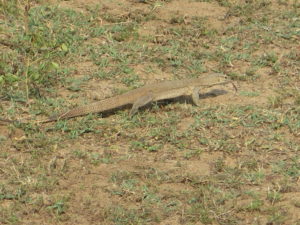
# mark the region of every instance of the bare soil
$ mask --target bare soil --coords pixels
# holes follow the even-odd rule
[[[300,224],[300,196],[299,127],[294,128],[288,125],[286,119],[288,115],[299,113],[295,92],[286,90],[300,90],[299,63],[294,65],[286,55],[299,51],[299,28],[294,41],[269,41],[252,51],[251,58],[262,57],[271,51],[278,57],[275,63],[281,64],[281,71],[274,73],[274,67],[267,65],[256,69],[255,76],[232,77],[239,90],[236,94],[230,85],[218,88],[228,92],[215,97],[203,99],[203,107],[198,108],[184,102],[158,105],[145,109],[134,119],[126,118],[127,109],[103,118],[96,117],[84,123],[84,118],[72,119],[65,128],[46,125],[41,125],[33,130],[0,122],[0,137],[6,137],[1,147],[0,176],[0,204],[2,211],[2,224],[180,224]],[[233,38],[240,35],[242,45],[249,41],[246,29],[238,34],[230,30],[252,19],[263,17],[263,10],[259,9],[250,16],[234,15],[235,11],[221,1],[206,1],[176,0],[167,1],[109,0],[72,0],[68,1],[51,1],[51,5],[71,9],[89,16],[89,9],[99,3],[102,17],[97,18],[97,26],[108,26],[122,22],[109,20],[105,15],[115,18],[127,18],[124,23],[152,13],[154,17],[140,23],[137,32],[140,39],[151,38],[143,47],[154,49],[168,44],[175,36],[169,30],[185,27],[189,29],[194,18],[205,18],[206,27],[215,31],[218,38]],[[97,72],[98,68],[89,58],[81,56],[68,65],[75,69],[70,78],[84,81],[76,92],[62,84],[56,86],[56,97],[67,100],[69,107],[113,96],[128,87],[122,81],[122,74],[112,79],[93,78],[84,80],[85,76]],[[175,77],[172,68],[160,66],[153,60],[145,63],[133,64],[129,66],[139,78],[138,85],[186,77],[186,73],[179,66]],[[204,60],[203,65],[208,73],[218,70],[224,73],[247,74],[251,63],[246,60],[235,58],[223,67],[218,60]],[[177,38],[191,50],[197,47],[199,54],[209,51],[231,52],[227,44],[217,45],[206,36],[198,36],[198,40],[186,39],[178,34]],[[291,3],[281,4],[277,1],[267,1],[271,9],[277,12],[291,8]],[[85,44],[107,45],[110,41],[102,36],[86,39]],[[7,112],[11,106],[11,101],[1,101],[2,107]],[[163,52],[165,61],[176,60],[169,53]],[[19,197],[9,198],[4,193],[19,193]],[[18,118],[26,116],[26,106],[22,112]],[[117,63],[103,69],[109,72]],[[292,81],[286,87],[283,81],[287,79]],[[78,135],[69,130],[83,131]],[[47,133],[46,137],[38,137],[40,133]],[[296,115],[294,125],[299,122]],[[239,1],[245,5],[249,1]],[[242,47],[239,54],[244,54]]]

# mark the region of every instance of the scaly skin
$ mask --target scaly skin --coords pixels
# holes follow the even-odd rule
[[[199,105],[199,90],[203,87],[210,87],[224,84],[228,83],[232,83],[235,89],[237,89],[232,82],[227,80],[227,76],[222,74],[216,73],[212,73],[199,78],[188,79],[169,81],[164,81],[159,83],[149,84],[144,86],[140,88],[135,89],[126,93],[112,97],[99,101],[86,105],[77,107],[59,115],[51,117],[47,120],[41,121],[36,121],[42,123],[55,121],[62,119],[66,119],[74,117],[86,115],[86,114],[103,112],[114,109],[124,106],[129,105],[133,105],[129,115],[133,115],[141,107],[151,102],[167,99],[171,99],[177,97],[191,95],[193,102],[197,105]],[[16,121],[4,119],[0,119],[0,121],[7,122],[24,122],[22,121]]]
[[[135,89],[126,93],[99,101],[86,105],[77,107],[60,115],[55,117],[49,118],[49,122],[52,121],[80,116],[92,113],[96,113],[103,112],[117,108],[127,105],[134,105],[138,100],[142,100],[145,97],[150,96],[152,97],[149,102],[145,101],[146,104],[153,101],[175,98],[184,95],[191,95],[191,89],[199,87],[206,87],[213,86],[221,84],[228,83],[227,76],[218,73],[214,73],[200,78],[177,80],[173,81],[164,81],[160,83],[146,85],[140,88]],[[134,114],[136,110],[130,112],[130,115]],[[141,106],[145,105],[145,104],[141,104]]]

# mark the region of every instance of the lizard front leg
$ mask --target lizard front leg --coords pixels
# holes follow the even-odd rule
[[[200,106],[200,101],[199,94],[200,88],[198,87],[194,87],[196,88],[193,88],[191,96],[192,98],[193,103],[197,106]]]
[[[149,95],[145,95],[139,98],[134,102],[129,114],[130,117],[134,115],[138,110],[139,108],[148,104],[153,101],[154,98],[152,93],[147,94]]]

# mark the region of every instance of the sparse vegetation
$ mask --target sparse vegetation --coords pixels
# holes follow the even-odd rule
[[[68,224],[210,224],[300,224],[300,201],[299,188],[300,166],[300,58],[299,50],[300,35],[300,2],[276,0],[240,1],[219,0],[169,1],[146,0],[142,1],[88,1],[84,3],[76,1],[51,1],[29,0],[25,1],[3,0],[0,5],[0,117],[9,119],[32,118],[32,122],[24,124],[15,123],[9,124],[0,122],[0,224],[23,224],[27,223]],[[127,91],[161,78],[174,79],[204,76],[206,72],[220,72],[228,74],[238,87],[238,93],[234,93],[230,87],[220,87],[228,92],[213,98],[203,98],[203,106],[195,107],[182,101],[148,106],[132,118],[128,117],[128,109],[117,111],[113,114],[93,115],[47,124],[35,124],[35,118],[47,117],[71,107],[93,101],[94,96],[102,98]]]

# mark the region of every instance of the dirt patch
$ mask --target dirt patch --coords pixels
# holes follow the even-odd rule
[[[215,3],[205,2],[194,2],[187,0],[174,0],[167,4],[166,3],[166,7],[158,7],[158,11],[159,17],[166,21],[170,22],[171,19],[175,17],[183,17],[186,23],[189,23],[190,18],[195,17],[200,17],[208,18],[211,26],[216,29],[219,29],[223,27],[223,23],[219,20],[223,20],[226,14],[227,10],[226,8],[222,7]]]
[[[16,21],[14,15],[8,16],[6,23],[14,30],[0,37],[11,37],[13,43],[19,43],[18,48],[0,42],[4,63],[0,63],[0,82],[4,82],[1,98],[1,117],[15,116],[22,119],[25,113],[37,116],[46,116],[45,107],[61,111],[76,105],[81,105],[107,98],[141,86],[167,80],[177,80],[182,78],[203,77],[208,73],[217,72],[228,74],[237,87],[237,91],[229,84],[200,89],[201,106],[197,107],[192,104],[190,97],[152,104],[142,109],[132,117],[128,117],[128,109],[115,111],[103,117],[92,115],[46,124],[26,123],[0,124],[0,223],[12,224],[216,224],[296,224],[299,220],[299,142],[299,78],[298,29],[296,8],[289,3],[266,1],[194,1],[186,0],[156,1],[114,0],[94,1],[75,0],[71,1],[52,1],[54,8],[47,6],[41,11],[30,11],[32,33],[17,32],[24,26],[22,16]],[[73,72],[68,74],[61,68],[48,68],[54,61]],[[34,68],[37,74],[49,75],[49,80],[34,80]],[[76,50],[61,52],[61,43],[68,43]],[[17,59],[32,59],[28,65],[23,65],[21,60],[9,67]],[[7,15],[15,8],[5,8]],[[56,33],[56,25],[63,28]],[[21,54],[11,59],[11,54]],[[19,41],[29,39],[28,44]],[[38,45],[45,38],[45,43]],[[6,19],[5,14],[0,17]]]

